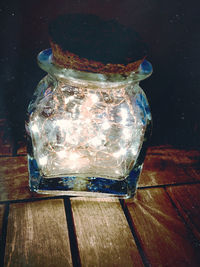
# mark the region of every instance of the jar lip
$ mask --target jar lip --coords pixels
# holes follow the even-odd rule
[[[122,85],[124,84],[137,82],[142,80],[145,79],[151,75],[153,71],[151,63],[149,61],[145,60],[142,62],[137,70],[129,73],[127,74],[116,74],[118,73],[107,74],[95,73],[64,68],[61,67],[56,65],[53,61],[53,58],[52,49],[50,48],[40,52],[37,57],[38,63],[39,66],[45,71],[59,79],[65,79],[83,83],[93,83],[91,84],[100,83],[105,84],[109,83],[113,85]]]

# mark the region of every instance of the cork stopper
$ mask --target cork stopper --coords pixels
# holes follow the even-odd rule
[[[53,62],[57,65],[61,67],[83,71],[106,74],[118,73],[121,74],[127,74],[137,70],[145,58],[147,53],[147,47],[141,39],[138,34],[131,29],[124,26],[113,20],[105,21],[94,15],[74,14],[69,14],[67,15],[63,15],[58,17],[49,24],[49,32],[50,42],[53,54]]]

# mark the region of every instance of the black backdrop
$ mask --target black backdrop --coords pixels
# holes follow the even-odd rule
[[[150,78],[142,82],[141,86],[147,95],[152,111],[154,127],[151,141],[152,145],[170,144],[176,147],[185,148],[198,148],[200,141],[200,128],[199,124],[200,104],[200,73],[199,69],[200,55],[199,51],[200,47],[200,9],[197,1],[180,0],[122,0],[41,0],[2,0],[0,10],[1,21],[0,48],[0,116],[6,116],[10,125],[7,131],[18,141],[24,139],[24,122],[27,105],[37,84],[45,74],[37,65],[36,56],[40,51],[49,47],[47,28],[48,22],[59,14],[68,13],[92,13],[106,19],[113,18],[137,31],[149,45],[150,51],[147,59],[153,64],[154,72]]]

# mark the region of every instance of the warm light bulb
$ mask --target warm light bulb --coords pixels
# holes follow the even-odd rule
[[[40,157],[39,160],[39,164],[41,165],[45,165],[47,163],[48,159],[48,157],[46,156],[42,156],[44,157]]]
[[[110,127],[110,123],[107,121],[105,121],[102,125],[102,129],[105,130],[109,129]]]
[[[96,137],[94,139],[93,137],[90,141],[90,144],[95,147],[100,146],[102,144],[102,140],[100,138]]]
[[[99,97],[97,95],[93,94],[92,93],[91,97],[93,104],[97,103],[99,101]]]

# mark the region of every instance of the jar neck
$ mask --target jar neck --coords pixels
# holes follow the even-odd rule
[[[78,86],[97,88],[102,87],[116,88],[128,85],[137,83],[142,80],[146,79],[148,77],[152,74],[152,66],[148,61],[144,60],[140,66],[135,72],[131,72],[126,74],[120,74],[114,73],[108,74],[94,73],[81,71],[70,69],[59,67],[53,63],[52,58],[52,51],[50,48],[39,53],[38,58],[37,56],[38,63],[41,68],[59,81],[63,82],[67,82],[73,85]]]

